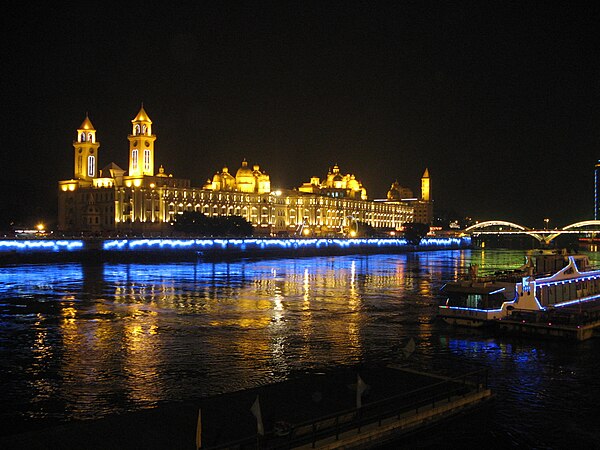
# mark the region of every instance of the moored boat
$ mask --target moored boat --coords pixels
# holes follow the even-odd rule
[[[526,263],[521,267],[513,271],[500,273],[485,277],[478,277],[476,267],[472,268],[467,279],[447,283],[442,290],[446,297],[444,303],[439,306],[438,316],[449,324],[479,327],[503,320],[535,316],[542,313],[554,311],[567,306],[588,304],[600,300],[600,270],[591,270],[587,256],[578,254],[572,255],[562,252],[537,251],[527,255]]]

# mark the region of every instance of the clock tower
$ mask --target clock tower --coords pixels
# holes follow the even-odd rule
[[[89,182],[97,176],[97,167],[99,142],[96,139],[96,131],[87,114],[77,131],[77,139],[73,142],[74,150],[74,179]]]
[[[136,117],[132,121],[132,134],[128,135],[129,145],[129,167],[128,176],[154,176],[154,142],[157,138],[152,132],[152,122],[145,111],[142,105]]]

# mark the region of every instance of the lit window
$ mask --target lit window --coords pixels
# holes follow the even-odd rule
[[[145,149],[144,152],[144,171],[149,171],[150,169],[150,151],[149,149]]]
[[[88,155],[88,176],[90,177],[94,177],[95,175],[95,156],[90,155],[89,157]]]
[[[139,124],[136,124],[134,130],[134,135],[139,135],[140,133],[140,128]]]
[[[136,171],[138,168],[138,151],[137,149],[133,149],[132,152],[132,171]]]

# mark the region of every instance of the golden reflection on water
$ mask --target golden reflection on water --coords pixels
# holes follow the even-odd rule
[[[221,377],[223,386],[245,387],[274,374],[285,374],[304,365],[341,364],[359,361],[379,346],[389,346],[408,335],[424,342],[430,337],[432,307],[443,277],[440,263],[420,254],[374,257],[354,257],[210,264],[206,263],[152,264],[107,264],[83,268],[83,285],[60,295],[58,328],[62,357],[55,356],[56,349],[49,345],[42,318],[33,351],[38,361],[60,357],[59,372],[62,394],[73,417],[86,417],[93,402],[95,412],[115,410],[115,403],[147,407],[167,398],[184,386],[177,374],[181,367],[189,365],[191,373],[204,373],[213,379]],[[445,274],[456,274],[467,262],[461,252],[455,259],[444,259]],[[47,395],[47,388],[40,376],[39,395]],[[400,324],[389,336],[390,320]],[[123,398],[115,400],[115,391]]]

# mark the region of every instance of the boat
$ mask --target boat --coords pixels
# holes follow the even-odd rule
[[[514,270],[483,277],[478,276],[477,266],[472,266],[466,278],[445,284],[442,288],[445,299],[438,309],[438,317],[447,323],[453,325],[480,327],[506,320],[514,320],[538,322],[540,318],[566,307],[579,306],[581,315],[586,314],[583,309],[594,305],[594,301],[600,301],[600,270],[592,270],[587,256],[580,254],[569,254],[565,251],[554,251],[540,250],[528,253],[524,265]],[[572,307],[569,312],[573,315]]]

